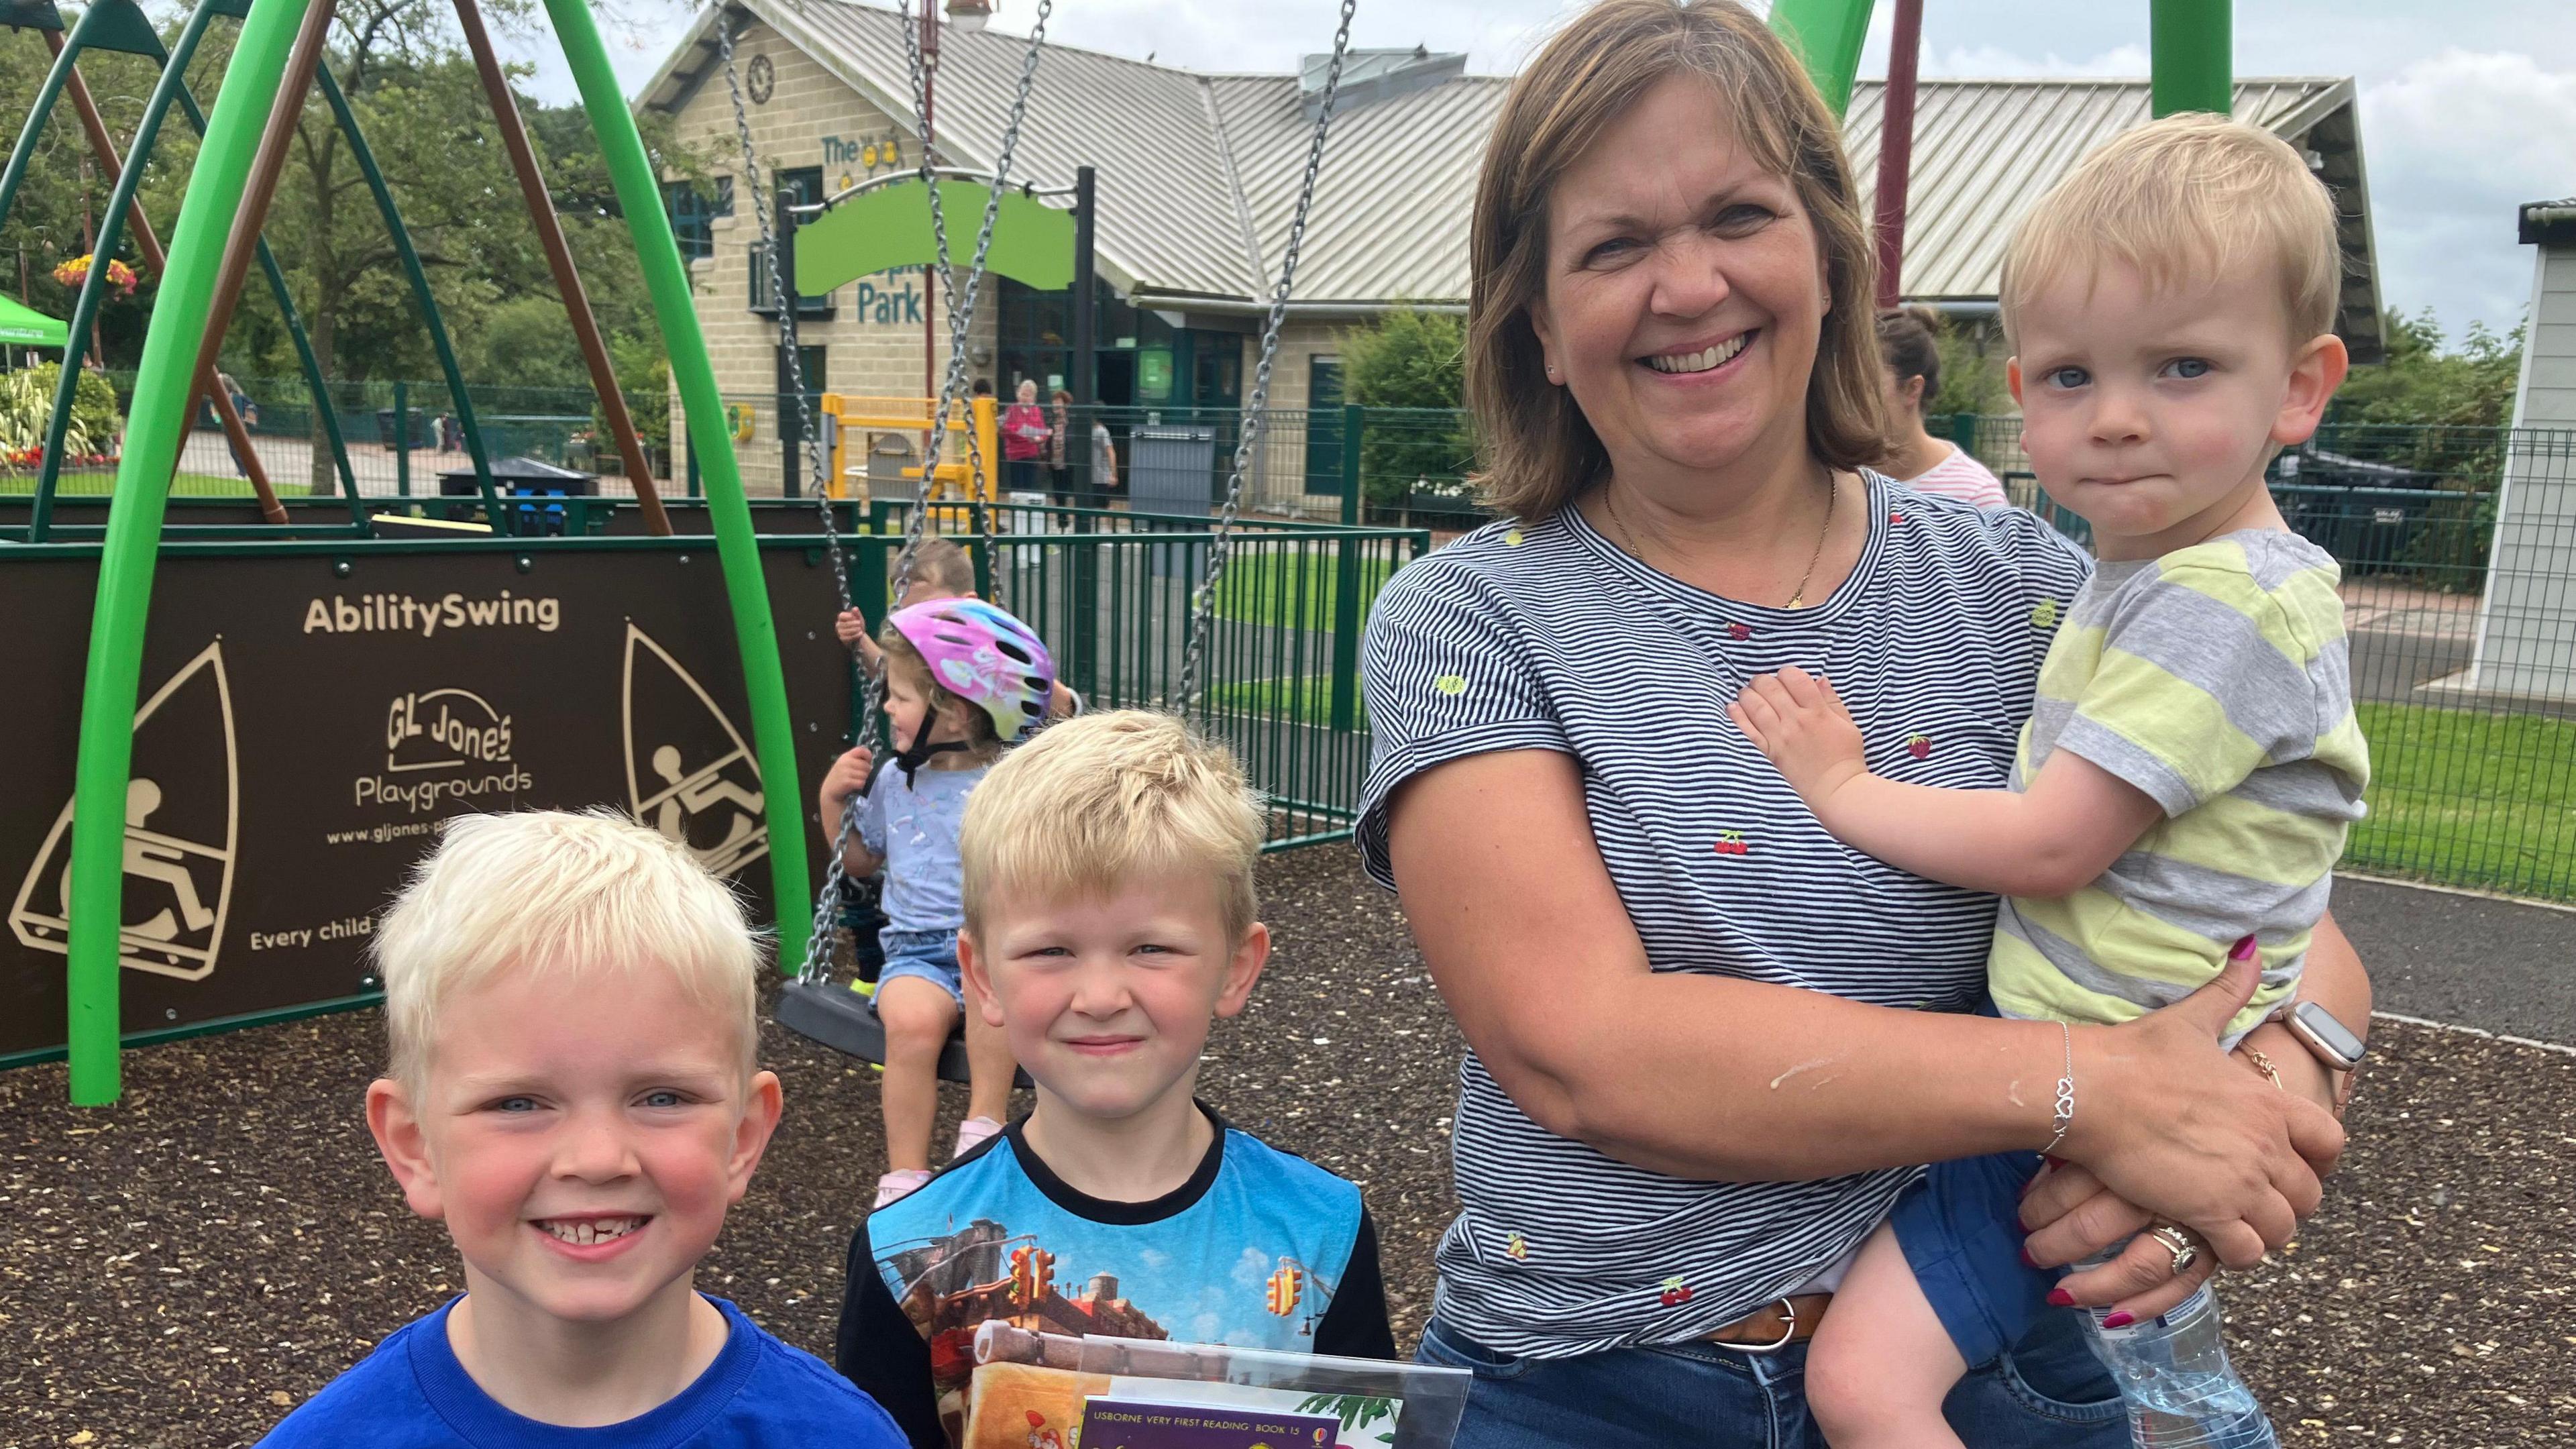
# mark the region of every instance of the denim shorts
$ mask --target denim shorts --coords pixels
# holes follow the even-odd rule
[[[885,961],[877,980],[879,994],[886,983],[902,977],[917,977],[939,985],[964,1012],[961,970],[957,958],[958,933],[955,929],[927,931],[904,931],[889,927],[878,934]]]
[[[1804,1342],[1762,1356],[1700,1342],[1633,1347],[1545,1361],[1503,1354],[1468,1338],[1434,1314],[1415,1355],[1417,1362],[1467,1369],[1473,1377],[1454,1449],[1826,1449],[1806,1408],[1803,1388]],[[2085,1344],[2073,1313],[2047,1314],[2032,1335],[1993,1363],[1962,1378],[1943,1405],[1950,1426],[1971,1449],[2128,1449],[2126,1412],[2111,1380]]]
[[[1991,1363],[2053,1309],[2045,1301],[2059,1274],[2030,1267],[2021,1256],[2024,1237],[2019,1218],[2020,1193],[2041,1167],[2038,1155],[2022,1151],[1937,1163],[1897,1201],[1889,1220],[1919,1286],[1966,1363],[1973,1369]]]

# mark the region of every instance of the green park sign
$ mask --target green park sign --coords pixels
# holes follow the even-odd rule
[[[912,179],[864,193],[832,207],[795,230],[794,282],[799,296],[822,296],[858,278],[901,267],[936,263],[928,184]],[[1072,284],[1076,224],[1073,211],[1051,207],[1014,190],[1002,193],[986,269],[1040,291],[1061,291]],[[991,195],[989,186],[960,179],[938,182],[954,263],[962,267],[970,258],[975,237]]]

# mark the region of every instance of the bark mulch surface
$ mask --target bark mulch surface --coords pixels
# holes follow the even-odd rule
[[[0,1075],[0,1446],[246,1444],[399,1325],[437,1306],[462,1281],[442,1232],[409,1216],[364,1133],[360,1096],[380,1061],[380,1024],[369,1011],[163,1046],[130,1055],[125,1102],[108,1111],[69,1110],[58,1064]],[[2226,1285],[2234,1340],[2288,1443],[2418,1443],[2443,1449],[2576,1442],[2576,1172],[2576,1057],[2383,1021],[2352,1121],[2354,1144],[2325,1207],[2289,1254]],[[1361,1182],[1377,1217],[1399,1341],[1410,1344],[1429,1308],[1432,1247],[1451,1210],[1445,1147],[1458,1043],[1390,899],[1365,884],[1347,852],[1326,848],[1268,861],[1263,880],[1279,951],[1251,1009],[1216,1034],[1202,1092],[1240,1124]],[[881,1165],[875,1087],[867,1069],[771,1027],[764,1050],[785,1081],[789,1112],[756,1184],[699,1279],[791,1341],[829,1356],[846,1237]]]

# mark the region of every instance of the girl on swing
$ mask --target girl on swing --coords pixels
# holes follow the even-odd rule
[[[873,1000],[886,1034],[882,1098],[889,1168],[879,1179],[874,1206],[882,1207],[928,1182],[939,1056],[957,1022],[965,1020],[971,1101],[951,1156],[961,1156],[1001,1130],[1016,1067],[1006,1038],[965,1009],[956,945],[962,918],[958,835],[967,796],[1005,749],[1046,718],[1055,685],[1051,655],[1034,633],[1010,614],[978,599],[949,597],[908,604],[892,613],[877,640],[885,673],[885,705],[894,752],[881,772],[870,747],[855,747],[836,760],[819,790],[822,818],[835,829],[851,799],[858,798],[856,829],[841,862],[848,875],[863,878],[884,869],[884,964]]]

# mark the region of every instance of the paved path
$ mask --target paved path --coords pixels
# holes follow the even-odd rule
[[[2370,967],[2378,1010],[2576,1047],[2576,912],[2346,877],[2336,880],[2332,910]]]

